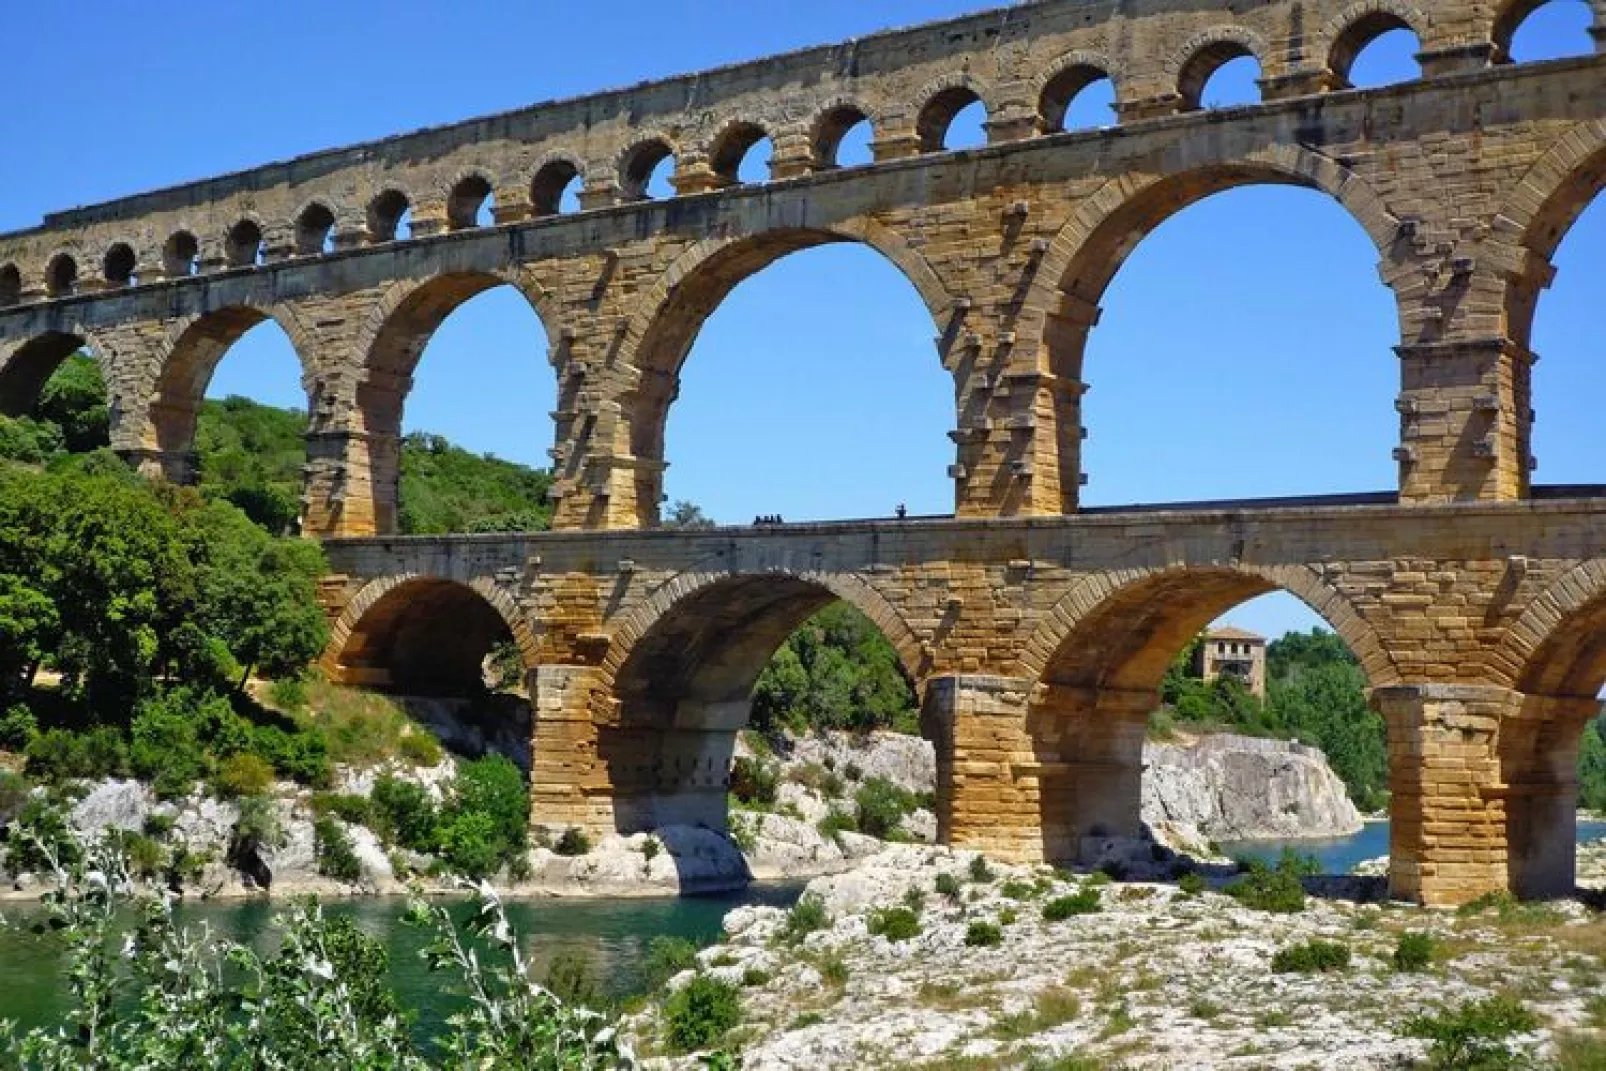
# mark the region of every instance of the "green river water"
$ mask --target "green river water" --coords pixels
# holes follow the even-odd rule
[[[579,954],[587,959],[600,989],[611,997],[630,996],[646,989],[642,973],[648,941],[659,935],[680,936],[705,944],[720,934],[722,917],[733,908],[747,904],[790,906],[801,892],[801,885],[756,885],[739,893],[672,899],[552,900],[510,902],[507,914],[521,935],[536,978],[542,978],[552,958],[561,953]],[[0,934],[0,963],[7,981],[0,989],[0,1018],[14,1019],[24,1028],[57,1022],[71,997],[64,986],[60,945],[22,931],[40,910],[34,905],[11,905],[0,910],[9,925]],[[441,996],[442,976],[429,974],[417,954],[427,935],[401,922],[406,902],[396,898],[327,902],[326,913],[352,916],[366,932],[382,939],[389,949],[391,982],[405,1006],[417,1012],[419,1028],[429,1028],[450,1012],[453,1003]],[[219,936],[269,949],[274,939],[273,917],[282,905],[259,901],[181,904],[178,917],[184,925],[208,924]],[[467,904],[454,907],[467,916]]]

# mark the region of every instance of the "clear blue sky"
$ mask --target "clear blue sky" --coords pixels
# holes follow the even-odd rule
[[[385,4],[292,0],[81,2],[7,5],[0,32],[17,46],[8,55],[8,106],[0,111],[0,230],[35,225],[44,212],[372,137],[973,10],[974,0],[749,0],[745,3],[614,1],[603,18],[589,5],[451,0],[393,0]],[[1142,242],[1111,286],[1087,358],[1089,504],[1387,489],[1395,485],[1397,326],[1371,243],[1335,202],[1303,189],[1247,188],[1215,196],[1177,215]],[[668,492],[730,523],[777,511],[791,520],[886,515],[901,501],[917,514],[951,510],[953,387],[934,355],[932,323],[909,285],[873,252],[840,247],[798,253],[742,284],[709,321],[688,362],[667,434]],[[424,355],[406,412],[406,427],[440,432],[477,451],[544,465],[554,394],[543,326],[517,293],[499,289],[469,302],[446,322]],[[1606,482],[1598,406],[1606,391],[1598,297],[1606,271],[1606,208],[1595,204],[1559,250],[1557,282],[1541,303],[1536,333],[1536,446],[1542,482]],[[224,360],[208,391],[304,407],[295,357],[270,324],[250,334]],[[1552,0],[1526,23],[1514,51],[1526,60],[1589,50],[1583,0]],[[1356,67],[1357,83],[1380,83],[1414,74],[1412,39],[1402,34],[1379,40]],[[1270,634],[1317,623],[1291,596],[1271,596],[1235,610],[1233,621]],[[1244,60],[1220,71],[1206,98],[1223,104],[1252,98],[1253,62]],[[1075,124],[1111,121],[1097,94],[1072,111]],[[980,137],[972,115],[953,132],[958,144]]]

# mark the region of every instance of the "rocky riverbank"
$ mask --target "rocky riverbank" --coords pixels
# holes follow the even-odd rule
[[[715,1042],[746,1068],[1285,1068],[1378,1069],[1410,1066],[1430,1055],[1432,1026],[1473,1007],[1473,1044],[1497,1046],[1541,1062],[1592,1043],[1598,1058],[1606,1013],[1606,921],[1576,903],[1539,907],[1499,904],[1459,913],[1314,899],[1292,913],[1261,910],[1219,891],[1232,877],[1224,869],[1188,883],[1110,883],[1102,876],[979,863],[973,854],[940,848],[893,845],[862,861],[851,872],[814,880],[805,895],[824,909],[812,920],[768,908],[740,908],[725,919],[726,940],[702,953],[698,971],[735,988],[740,1023]],[[629,1019],[626,1027],[652,1067],[702,1067],[697,1056],[666,1054],[663,1004]],[[1339,949],[1318,955],[1327,970],[1287,953],[1315,940]],[[1396,957],[1405,934],[1422,949],[1421,961]],[[672,980],[671,991],[691,983],[696,971]]]
[[[929,742],[889,732],[862,736],[829,733],[798,739],[764,740],[748,733],[740,744],[729,833],[682,825],[628,836],[609,835],[579,851],[559,851],[562,829],[537,829],[526,869],[494,878],[513,897],[649,897],[731,890],[754,880],[795,880],[842,872],[881,849],[886,839],[928,844],[936,839],[934,754]],[[315,893],[325,896],[402,894],[412,882],[430,884],[431,859],[388,846],[363,823],[335,816],[357,861],[357,878],[339,881],[320,872],[315,823],[330,796],[367,798],[381,774],[422,787],[437,805],[448,795],[457,765],[450,757],[428,768],[392,763],[365,769],[338,767],[332,792],[321,794],[284,782],[271,792],[280,838],[254,847],[245,861],[232,849],[239,812],[237,804],[200,794],[173,801],[159,801],[149,786],[121,779],[85,785],[69,816],[74,828],[91,838],[113,833],[159,837],[164,851],[187,860],[181,885],[187,895],[216,898]],[[1318,752],[1298,745],[1220,735],[1148,747],[1143,813],[1160,843],[1200,858],[1212,858],[1209,841],[1247,837],[1331,836],[1359,825],[1339,783]],[[0,894],[0,898],[36,898],[46,887],[37,876],[20,872]],[[463,723],[443,715],[434,719],[461,736]],[[473,751],[499,750],[478,737],[469,741]],[[415,717],[441,713],[426,706]]]

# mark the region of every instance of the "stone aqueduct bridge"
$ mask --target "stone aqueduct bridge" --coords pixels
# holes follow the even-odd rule
[[[1164,664],[1191,633],[1233,602],[1276,587],[1294,592],[1323,614],[1360,655],[1389,725],[1395,819],[1393,887],[1400,894],[1449,903],[1498,886],[1541,895],[1570,885],[1571,756],[1606,673],[1606,502],[1536,494],[1531,484],[1530,326],[1559,239],[1606,181],[1606,55],[1522,66],[1507,62],[1511,33],[1536,0],[1255,0],[1229,9],[1167,0],[1049,0],[383,140],[50,216],[36,229],[0,236],[0,411],[23,411],[65,355],[89,347],[109,383],[114,448],[148,472],[189,479],[196,410],[214,366],[240,334],[271,317],[297,348],[311,412],[303,530],[329,540],[336,641],[327,661],[348,678],[425,689],[471,674],[491,633],[510,628],[528,659],[536,705],[536,820],[629,828],[680,817],[720,822],[725,762],[756,669],[789,628],[829,598],[848,598],[882,624],[917,684],[941,757],[943,835],[1024,858],[1073,855],[1080,834],[1136,822],[1137,743]],[[1399,488],[1384,501],[1123,514],[1078,513],[1083,349],[1105,287],[1142,236],[1197,199],[1249,183],[1294,184],[1330,194],[1371,238],[1399,313],[1400,395]],[[800,248],[846,240],[870,245],[902,270],[930,310],[939,361],[955,382],[955,520],[708,533],[657,533],[665,427],[682,364],[703,321],[739,281]],[[413,369],[434,328],[463,300],[506,282],[526,295],[548,328],[556,380],[556,534],[493,539],[395,540],[399,428]],[[1423,78],[1379,90],[1348,89],[1349,64],[1371,38],[1404,26],[1418,35]],[[1201,113],[1200,91],[1215,68],[1242,54],[1260,61],[1263,104]],[[1061,133],[1068,100],[1106,74],[1116,84],[1117,127]],[[986,148],[945,152],[947,125],[972,100],[988,108]],[[774,147],[770,182],[740,186],[738,160],[766,135]],[[843,131],[868,120],[875,164],[837,167]],[[673,155],[675,198],[646,200],[646,176]],[[584,212],[558,216],[560,190],[578,178]],[[1606,44],[1606,0],[1592,0],[1596,39]],[[1323,250],[1308,249],[1310,285],[1323,283]],[[475,227],[478,211],[494,197],[495,225]]]

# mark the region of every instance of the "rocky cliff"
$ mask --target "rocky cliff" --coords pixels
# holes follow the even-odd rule
[[[1354,833],[1362,827],[1362,819],[1320,750],[1297,743],[1212,733],[1195,739],[1145,745],[1142,807],[1144,819],[1157,829],[1169,825],[1192,827],[1203,837],[1215,841],[1338,837]]]

